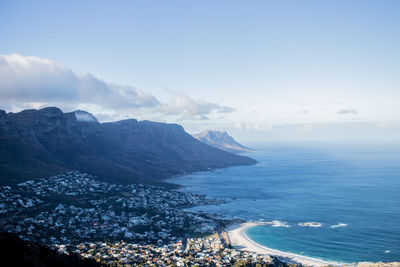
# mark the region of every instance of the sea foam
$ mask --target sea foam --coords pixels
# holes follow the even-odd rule
[[[300,226],[311,227],[318,228],[316,227],[321,227],[322,225],[321,223],[317,222],[301,222],[297,224]]]
[[[291,226],[286,223],[288,222],[283,222],[278,220],[274,220],[270,222],[267,222],[265,223],[271,225],[271,227],[283,227],[287,228]]]
[[[347,226],[347,224],[343,223],[338,223],[338,224],[330,226],[330,228],[334,228],[343,227]]]

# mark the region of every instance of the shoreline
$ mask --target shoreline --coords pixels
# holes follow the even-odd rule
[[[299,263],[305,266],[353,266],[350,264],[324,260],[301,255],[269,248],[265,246],[259,244],[252,240],[247,236],[245,232],[247,229],[255,226],[264,225],[264,223],[250,222],[245,222],[247,223],[235,224],[230,226],[225,229],[228,235],[230,243],[234,248],[240,250],[244,250],[261,254],[265,254],[273,256],[277,256],[285,262],[290,263]]]
[[[275,257],[287,264],[300,264],[303,266],[315,266],[320,267],[324,266],[341,267],[339,266],[348,267],[400,267],[400,262],[381,262],[383,261],[371,262],[365,261],[349,263],[330,260],[326,260],[289,252],[282,251],[264,246],[254,241],[246,235],[245,231],[249,228],[262,225],[267,225],[268,223],[258,221],[249,221],[247,222],[242,219],[237,219],[242,222],[235,222],[233,220],[225,226],[221,227],[221,232],[225,234],[224,239],[226,244],[230,245],[237,250],[253,252],[262,255],[267,255]],[[186,188],[186,186],[180,184],[175,181],[186,176],[204,172],[214,171],[218,169],[223,169],[233,167],[238,165],[225,167],[208,169],[208,170],[189,172],[184,174],[180,174],[163,180],[168,184],[179,185],[178,191],[180,189]],[[210,235],[205,238],[217,237],[222,241],[218,231]],[[206,213],[209,215],[215,215],[217,214]],[[198,194],[201,192],[191,192]]]

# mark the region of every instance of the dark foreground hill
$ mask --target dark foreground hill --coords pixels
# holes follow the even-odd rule
[[[21,239],[15,235],[6,232],[2,232],[0,235],[0,257],[2,266],[38,266],[36,267],[48,266],[66,267],[77,266],[88,267],[103,266],[94,260],[89,259],[85,259],[76,254],[72,253],[68,255],[64,254],[60,254],[46,246],[35,242],[26,241]]]
[[[17,113],[7,113],[0,110],[0,184],[7,184],[15,183],[29,179],[49,176],[70,170],[77,170],[94,174],[111,182],[122,183],[136,182],[149,183],[156,182],[166,178],[190,172],[237,165],[247,165],[255,163],[253,159],[232,154],[206,145],[187,134],[181,126],[174,124],[169,124],[146,121],[139,121],[132,119],[109,123],[100,123],[90,114],[83,111],[64,113],[58,108],[51,107],[38,110],[27,110]]]

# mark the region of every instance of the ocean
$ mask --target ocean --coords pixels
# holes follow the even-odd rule
[[[261,221],[270,223],[248,229],[246,233],[252,240],[260,244],[274,249],[327,260],[350,263],[364,261],[400,261],[400,145],[375,143],[361,144],[338,143],[322,144],[266,144],[252,146],[257,152],[246,154],[260,162],[252,166],[240,166],[193,174],[168,180],[184,186],[184,191],[206,194],[211,197],[228,201],[219,205],[194,207],[194,210],[214,213],[230,218],[239,218],[249,221]]]

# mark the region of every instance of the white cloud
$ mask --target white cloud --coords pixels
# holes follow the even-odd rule
[[[180,117],[179,120],[205,120],[209,119],[209,116],[213,114],[217,114],[233,112],[235,109],[228,107],[202,100],[197,101],[193,99],[182,93],[175,93],[171,101],[160,108],[161,112],[167,115],[177,115]]]
[[[16,54],[10,55],[0,55],[0,96],[3,105],[26,108],[26,106],[55,105],[73,106],[82,105],[97,105],[104,108],[109,108],[117,110],[129,108],[154,107],[160,104],[154,96],[139,89],[134,87],[110,84],[90,74],[81,75],[64,66],[49,60],[31,56],[23,56]]]
[[[301,114],[309,114],[310,112],[310,110],[304,109],[299,112]]]
[[[339,115],[352,114],[356,114],[358,113],[355,109],[351,108],[343,108],[345,109],[341,109],[337,111],[338,116]]]
[[[46,106],[57,106],[68,111],[78,109],[87,110],[98,116],[100,120],[112,120],[123,119],[133,116],[141,116],[146,119],[148,115],[162,117],[176,116],[181,120],[207,120],[211,114],[222,114],[234,111],[232,108],[220,105],[203,100],[196,101],[182,93],[173,95],[173,99],[168,103],[161,103],[152,94],[131,86],[124,86],[108,83],[91,74],[79,74],[64,66],[47,59],[31,56],[22,56],[17,54],[0,55],[0,90],[1,108],[14,111],[30,108],[40,108]]]
[[[266,123],[261,123],[263,122],[258,123],[254,123],[242,122],[236,121],[233,125],[234,128],[238,130],[245,131],[252,131],[265,132],[269,132],[272,130],[272,126],[270,124]]]

